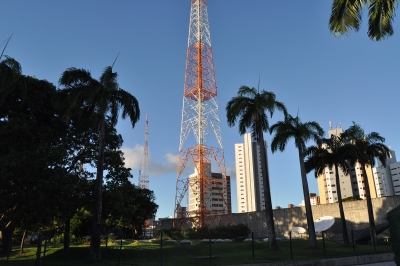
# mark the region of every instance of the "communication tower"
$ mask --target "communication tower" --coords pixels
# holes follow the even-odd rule
[[[196,226],[207,226],[213,224],[214,219],[230,212],[230,202],[227,201],[228,197],[226,171],[217,99],[217,91],[210,34],[206,0],[191,0],[191,5],[189,31],[184,88],[181,126],[176,185],[175,210],[174,214],[175,218],[194,217]],[[194,173],[190,177],[181,175],[190,160],[192,161],[195,169]],[[184,196],[190,204],[189,209],[181,206]],[[212,168],[220,172],[219,179],[213,177]],[[207,146],[206,143],[212,143],[218,147]],[[184,145],[187,140],[192,145]],[[193,136],[191,141],[189,135]],[[210,134],[212,139],[208,138]]]
[[[139,172],[139,187],[142,188],[148,189],[148,185],[149,181],[148,176],[148,114],[146,114],[145,131],[145,138],[143,154],[143,159],[141,167],[141,169]]]

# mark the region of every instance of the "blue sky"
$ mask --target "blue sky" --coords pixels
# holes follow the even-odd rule
[[[226,163],[233,180],[232,194],[233,211],[237,212],[234,164],[234,144],[244,141],[237,128],[228,128],[226,121],[225,106],[242,85],[257,87],[259,75],[261,80],[260,89],[274,92],[278,100],[284,103],[292,115],[299,114],[303,122],[316,121],[328,132],[330,120],[335,126],[340,122],[345,129],[355,121],[364,127],[366,132],[376,131],[386,138],[386,144],[396,150],[400,151],[399,128],[399,104],[400,64],[399,41],[400,21],[396,19],[394,25],[395,34],[387,40],[375,43],[367,38],[367,18],[358,33],[353,32],[347,37],[335,38],[328,30],[331,1],[208,0],[208,10],[218,91],[218,98]],[[159,206],[158,218],[173,215],[176,179],[176,156],[178,151],[190,6],[190,0],[177,0],[65,1],[32,1],[14,0],[3,2],[0,20],[0,50],[4,47],[6,40],[13,34],[5,53],[21,63],[24,74],[47,80],[57,85],[61,72],[70,67],[84,68],[91,71],[93,77],[98,78],[105,67],[111,65],[120,51],[114,70],[118,72],[120,87],[127,90],[139,100],[142,116],[133,131],[128,121],[119,120],[117,128],[124,139],[123,149],[126,153],[126,164],[133,168],[133,182],[137,184],[144,140],[144,125],[146,111],[149,116],[149,188],[154,190]],[[298,155],[293,142],[289,142],[285,152],[269,153],[269,157],[273,206],[285,207],[290,203],[297,205],[303,200]],[[312,174],[308,177],[310,192],[317,192],[317,183]],[[275,113],[271,123],[283,118],[281,114]],[[272,138],[266,133],[266,141]]]

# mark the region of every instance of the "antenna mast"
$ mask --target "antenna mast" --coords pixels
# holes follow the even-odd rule
[[[148,176],[148,114],[146,114],[145,134],[145,138],[143,155],[143,159],[140,173],[139,174],[139,187],[142,188],[148,189],[148,185],[149,181]]]
[[[179,149],[174,218],[195,217],[197,226],[204,226],[211,225],[217,216],[219,220],[221,215],[230,213],[230,203],[228,195],[228,189],[218,107],[217,98],[217,91],[207,9],[206,0],[191,0],[190,21],[184,87],[182,117]],[[195,167],[194,173],[188,177],[181,176],[190,158]],[[189,207],[187,211],[181,206],[183,197],[188,197]],[[212,140],[216,147],[206,146],[207,138],[212,131]],[[192,141],[192,146],[185,147],[185,140]],[[211,172],[212,165],[214,169],[219,169],[220,173],[215,174]],[[194,140],[187,140],[191,132],[193,133]]]

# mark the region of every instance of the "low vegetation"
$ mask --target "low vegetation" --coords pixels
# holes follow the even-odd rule
[[[107,251],[104,243],[101,247],[102,253],[102,261],[95,263],[88,261],[88,253],[89,245],[72,245],[67,257],[62,248],[62,245],[54,244],[48,244],[45,257],[42,251],[42,260],[45,265],[69,265],[84,266],[89,265],[93,266],[100,265],[105,265],[105,258],[107,265],[159,265],[161,261],[161,252],[159,240],[157,241],[142,242],[136,241],[132,242],[124,240],[120,251],[120,241],[116,241],[108,246]],[[192,245],[182,246],[178,244],[168,244],[164,242],[162,252],[162,265],[200,265],[209,264],[209,256],[210,248],[208,244],[203,244],[199,241],[192,241]],[[235,241],[228,244],[212,244],[211,248],[212,260],[212,265],[230,265],[247,264],[253,262],[252,244],[241,241]],[[279,243],[279,249],[275,251],[269,251],[267,242],[256,242],[254,246],[254,263],[271,262],[290,261],[290,242],[282,239]],[[310,250],[308,240],[292,240],[293,261],[324,259],[324,252],[322,240],[318,240],[317,248]],[[26,246],[24,254],[19,254],[19,250],[16,245],[12,251],[8,265],[13,266],[33,265],[36,253],[36,246]],[[326,253],[327,258],[354,256],[353,246],[342,245],[329,241],[325,241]],[[367,245],[357,245],[355,249],[356,255],[374,254],[374,247]],[[377,253],[383,253],[392,252],[392,248],[390,243],[381,243],[377,248]],[[5,265],[6,255],[0,255],[0,264]]]

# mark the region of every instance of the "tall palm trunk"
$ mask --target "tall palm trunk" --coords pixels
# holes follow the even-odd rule
[[[341,220],[342,229],[343,239],[344,244],[349,244],[349,240],[348,235],[346,222],[343,205],[341,193],[340,181],[339,176],[339,171],[338,166],[339,165],[335,164],[335,175],[336,185],[338,200],[339,209]]]
[[[317,243],[316,238],[314,223],[312,211],[309,195],[309,190],[307,178],[305,168],[303,151],[301,147],[298,148],[301,172],[303,191],[304,198],[306,210],[307,223],[308,227],[309,239],[310,243],[310,247],[317,247]]]
[[[364,179],[364,183],[366,192],[366,196],[367,206],[368,216],[370,229],[372,232],[371,238],[372,237],[374,242],[377,243],[376,235],[376,231],[374,217],[372,205],[371,195],[370,190],[368,178],[366,173],[365,164],[362,164],[362,169],[363,173],[362,174]]]
[[[1,253],[4,254],[8,254],[11,252],[12,248],[12,239],[14,231],[14,228],[12,228],[9,226],[10,227],[3,228],[2,231],[2,246]]]
[[[68,217],[65,221],[64,232],[64,253],[67,254],[68,254],[69,250],[70,240],[70,224],[71,219],[69,218]]]
[[[266,149],[262,130],[259,130],[258,135],[258,144],[260,148],[260,152],[261,168],[263,180],[264,192],[265,209],[266,213],[266,219],[268,234],[269,250],[277,250],[278,246],[277,246],[275,230],[274,225],[273,213],[271,197],[270,188],[269,175],[267,167],[266,157]]]
[[[23,233],[23,234],[20,245],[20,254],[23,254],[24,252],[24,244],[26,236],[26,228]]]
[[[105,139],[105,126],[104,115],[100,122],[99,147],[98,159],[97,166],[97,174],[95,184],[94,198],[93,219],[93,224],[91,240],[90,245],[90,249],[89,260],[93,261],[97,261],[101,260],[101,253],[100,249],[101,237],[102,203],[102,196],[103,174],[104,159]]]

